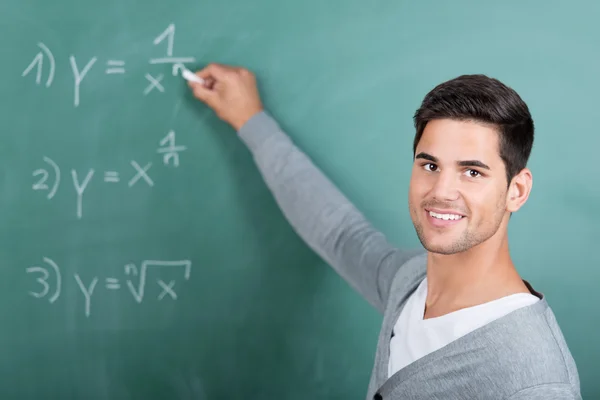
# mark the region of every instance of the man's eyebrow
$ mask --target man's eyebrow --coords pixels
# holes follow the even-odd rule
[[[490,167],[482,162],[478,160],[466,160],[464,161],[460,161],[457,163],[459,166],[463,166],[472,167],[472,166],[490,170]]]
[[[420,153],[416,155],[415,159],[423,159],[434,162],[438,162],[438,159],[435,157],[429,154],[422,152],[420,152]]]
[[[457,161],[457,165],[465,167],[477,167],[489,170],[492,170],[489,166],[482,162],[478,160],[466,160],[462,161]],[[415,156],[415,159],[424,159],[435,163],[439,162],[437,158],[425,152],[421,152]]]

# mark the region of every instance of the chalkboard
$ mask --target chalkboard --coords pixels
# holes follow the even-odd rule
[[[0,65],[0,158],[1,372],[0,398],[128,399],[300,399],[365,398],[381,318],[298,238],[282,215],[256,169],[251,156],[232,130],[192,97],[177,68],[178,63],[195,70],[212,61],[245,66],[256,72],[265,105],[292,137],[392,242],[404,246],[419,246],[406,207],[414,131],[411,118],[425,93],[438,83],[464,73],[484,73],[500,79],[517,90],[530,106],[537,128],[531,163],[535,184],[527,205],[510,220],[511,252],[521,274],[546,295],[557,316],[579,368],[584,399],[600,397],[596,373],[600,366],[599,311],[600,257],[597,252],[600,188],[594,161],[600,142],[595,119],[600,88],[599,3],[592,1],[452,1],[274,1],[77,1],[5,0],[0,3],[0,47],[5,52]]]

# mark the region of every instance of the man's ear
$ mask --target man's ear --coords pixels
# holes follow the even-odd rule
[[[531,171],[527,168],[523,168],[518,174],[514,176],[508,189],[507,203],[506,210],[511,213],[519,210],[527,200],[531,191],[533,182]]]

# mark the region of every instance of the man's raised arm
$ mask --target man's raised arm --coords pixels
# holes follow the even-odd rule
[[[252,153],[259,170],[285,216],[295,230],[306,243],[339,273],[342,277],[377,309],[383,311],[392,279],[399,267],[416,253],[400,251],[389,244],[383,234],[374,229],[364,217],[293,142],[282,130],[278,124],[262,107],[253,74],[244,69],[212,64],[196,74],[205,80],[204,84],[190,83],[195,95],[213,109],[221,119],[231,124]]]

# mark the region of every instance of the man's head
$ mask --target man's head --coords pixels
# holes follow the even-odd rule
[[[443,254],[452,254],[465,251],[493,237],[503,225],[505,231],[510,214],[520,208],[527,199],[532,185],[531,173],[526,167],[533,144],[534,125],[527,106],[516,92],[497,80],[481,75],[465,75],[440,84],[427,94],[414,117],[416,132],[413,147],[414,160],[409,193],[409,204],[411,216],[420,241],[428,251]]]

